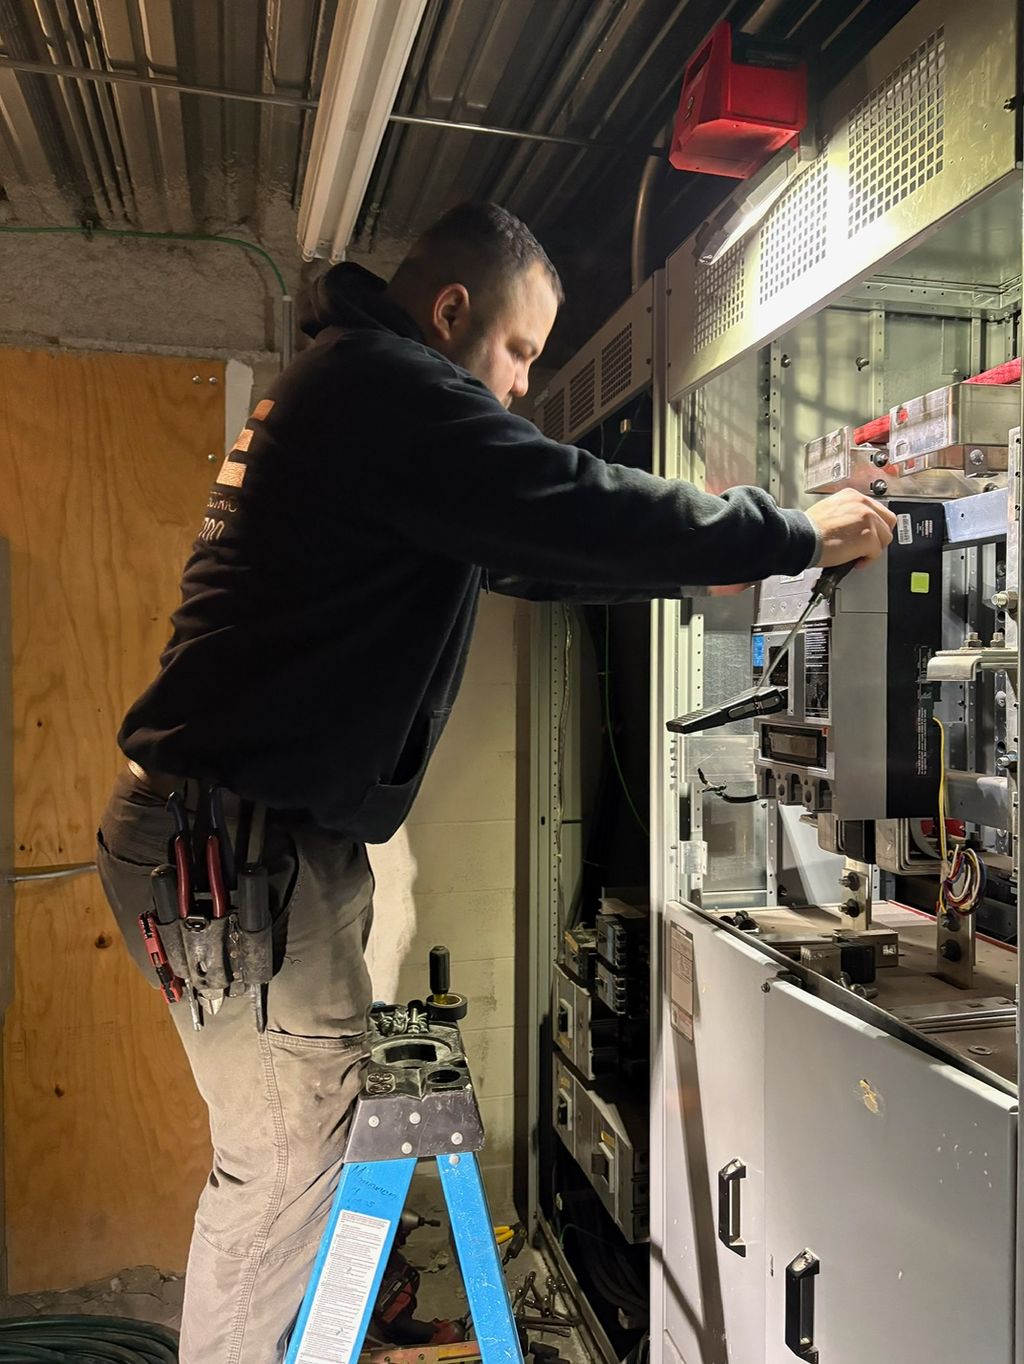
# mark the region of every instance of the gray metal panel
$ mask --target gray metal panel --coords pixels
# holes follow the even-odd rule
[[[856,425],[875,416],[873,392],[876,370],[872,362],[872,314],[826,308],[778,338],[779,366],[780,448],[788,456],[825,434],[849,423]],[[815,500],[803,494],[804,478],[800,460],[790,457],[782,459],[779,501],[786,506],[808,506]]]
[[[777,971],[767,959],[678,904],[666,907],[663,980],[660,985],[664,1008],[662,1043],[665,1070],[661,1097],[662,1156],[652,1167],[652,1199],[661,1203],[656,1261],[665,1277],[663,1320],[652,1320],[652,1341],[666,1334],[684,1364],[721,1359],[721,1341],[728,1340],[728,1358],[739,1364],[759,1364],[764,1359],[765,1233],[764,1223],[763,1074],[764,985]],[[672,932],[690,935],[693,954],[693,1040],[670,1025]],[[738,1159],[747,1172],[739,1184],[740,1230],[746,1253],[741,1256],[724,1246],[717,1237],[719,1172]]]
[[[530,1035],[538,1039],[550,1007],[553,974],[564,934],[564,911],[571,899],[581,863],[579,728],[579,651],[573,647],[571,618],[563,606],[539,603],[532,611],[530,642],[531,749],[530,772],[530,913],[528,931],[527,1009]],[[538,1045],[529,1048],[526,1117],[532,1153],[546,1146],[547,1134],[540,1133],[548,1061]],[[538,1216],[540,1171],[535,1156],[528,1162],[527,1219],[531,1226]]]
[[[652,382],[653,326],[653,278],[647,281],[595,334],[555,376],[535,401],[535,418],[542,431],[553,439],[571,441],[578,439],[596,426],[605,415],[615,411]]]
[[[670,397],[675,398],[743,353],[760,344],[899,253],[957,209],[1010,174],[1014,168],[1014,121],[1002,106],[1015,89],[1013,33],[1017,22],[1013,0],[993,0],[981,25],[970,8],[944,0],[922,0],[835,93],[821,122],[827,136],[827,168],[804,169],[759,229],[732,248],[733,264],[700,265],[691,239],[668,260]],[[927,160],[936,132],[923,124],[906,135],[885,126],[885,115],[906,101],[908,122],[913,123],[916,111],[909,102],[935,75],[940,87],[937,98],[957,114],[943,122],[941,163]],[[773,264],[773,219],[789,214],[788,201],[802,195],[807,215],[824,219],[826,250],[818,250],[819,231],[804,227],[803,268]],[[807,177],[826,177],[826,193],[808,198]],[[877,136],[877,141],[858,162],[859,139]],[[941,35],[941,67],[935,54],[935,35]],[[771,291],[761,291],[766,271],[771,271]],[[926,81],[918,66],[922,61],[930,74]],[[700,320],[710,294],[708,320]],[[848,211],[851,203],[866,204],[872,205]]]
[[[701,388],[695,398],[693,443],[703,462],[703,488],[718,495],[733,486],[767,486],[767,470],[761,467],[758,450],[759,422],[763,406],[759,400],[758,361],[756,355],[747,355]]]
[[[949,543],[965,547],[1005,538],[1007,534],[1008,492],[1005,488],[948,502],[944,506],[946,522],[946,538]]]
[[[936,1061],[792,986],[774,983],[765,1001],[765,1144],[769,1277],[766,1331],[768,1364],[793,1364],[784,1342],[786,1267],[806,1248],[818,1258],[814,1339],[823,1364],[918,1364],[1011,1364],[1013,1331],[1016,1104],[1011,1098]],[[969,1264],[970,1292],[951,1291],[950,1266]]]

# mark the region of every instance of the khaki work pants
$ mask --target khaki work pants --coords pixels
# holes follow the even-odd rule
[[[186,1000],[170,1008],[207,1109],[214,1152],[212,1171],[200,1198],[188,1260],[180,1350],[181,1364],[280,1364],[337,1185],[351,1108],[359,1091],[371,987],[363,955],[372,923],[373,881],[364,847],[340,836],[276,821],[272,812],[267,821],[264,857],[270,876],[276,958],[282,963],[268,990],[267,1029],[259,1034],[249,994],[226,998],[220,1011],[195,1032]],[[136,922],[150,906],[149,872],[165,860],[173,825],[162,798],[128,772],[118,779],[100,826],[97,855],[101,881],[128,947],[152,984],[154,979]],[[238,804],[228,798],[225,811],[231,833]]]

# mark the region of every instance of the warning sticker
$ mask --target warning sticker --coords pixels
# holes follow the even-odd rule
[[[913,541],[913,536],[912,519],[909,514],[899,514],[897,517],[897,538],[900,545],[910,545]]]
[[[670,939],[670,999],[672,1027],[692,1042],[694,1037],[693,1018],[694,960],[692,937],[676,925],[672,925]]]
[[[390,1229],[389,1220],[345,1210],[340,1213],[314,1295],[298,1354],[294,1358],[294,1364],[350,1364],[360,1326],[369,1309],[371,1292]]]

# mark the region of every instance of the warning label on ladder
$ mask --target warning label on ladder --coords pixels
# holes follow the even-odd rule
[[[350,1364],[362,1321],[369,1308],[376,1273],[391,1226],[389,1220],[347,1210],[340,1213],[314,1295],[301,1347],[294,1364]]]

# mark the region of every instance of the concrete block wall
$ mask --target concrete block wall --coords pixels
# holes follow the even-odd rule
[[[462,689],[407,824],[390,844],[369,850],[378,882],[369,962],[377,995],[403,1000],[424,995],[429,947],[441,942],[451,949],[453,989],[468,996],[469,1014],[463,1026],[468,1057],[480,1099],[488,1143],[482,1157],[491,1199],[498,1206],[511,1192],[516,1083],[515,1069],[516,833],[517,761],[517,604],[510,599],[485,595]]]

